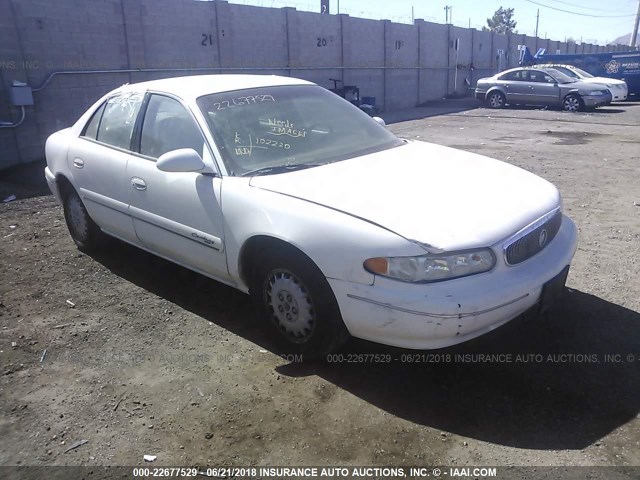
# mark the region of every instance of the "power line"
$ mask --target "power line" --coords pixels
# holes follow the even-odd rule
[[[603,18],[612,18],[635,17],[635,14],[627,15],[597,15],[581,13],[562,9],[547,5],[531,0],[525,0],[526,2],[538,5],[543,7],[562,12],[575,15],[588,17]]]
[[[557,3],[570,6],[579,8],[587,10],[600,11],[605,12],[609,12],[612,10],[610,9],[602,9],[590,7],[587,7],[577,4],[566,2],[559,0],[549,0],[547,1],[552,1],[555,3]]]

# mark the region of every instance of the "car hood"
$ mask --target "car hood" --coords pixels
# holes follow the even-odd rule
[[[579,81],[586,83],[595,84],[600,84],[607,85],[605,84],[614,85],[626,85],[626,82],[621,80],[604,77],[594,77],[592,78],[583,78]]]
[[[476,154],[424,142],[410,142],[402,146],[369,155],[309,169],[274,175],[253,177],[250,181],[251,186],[286,195],[325,206],[368,221],[435,250],[453,250],[494,245],[560,205],[560,194],[552,184],[520,168]]]

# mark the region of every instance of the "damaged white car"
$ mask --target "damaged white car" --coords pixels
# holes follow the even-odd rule
[[[98,248],[102,234],[110,235],[250,294],[288,352],[318,355],[337,349],[350,335],[384,344],[417,349],[437,349],[477,337],[532,309],[546,308],[562,292],[577,240],[575,224],[563,214],[560,194],[552,184],[522,169],[478,155],[427,143],[401,140],[357,108],[324,88],[302,80],[275,76],[215,75],[174,78],[123,86],[100,99],[70,128],[54,133],[46,143],[48,185],[62,204],[70,235],[81,250]]]

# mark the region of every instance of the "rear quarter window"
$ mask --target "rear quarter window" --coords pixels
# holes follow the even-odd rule
[[[96,111],[86,125],[82,133],[82,136],[96,140],[97,138],[98,129],[105,107],[104,102]]]

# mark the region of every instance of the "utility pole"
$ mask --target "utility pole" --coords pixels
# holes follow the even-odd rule
[[[413,24],[415,20],[414,15],[414,7],[412,4],[411,11],[411,18],[412,22],[411,23]]]
[[[535,37],[538,37],[538,33],[539,19],[539,10],[538,8],[537,13],[536,20]]]
[[[454,7],[448,5],[444,7],[446,16],[446,24],[448,24],[452,22],[452,8]]]
[[[638,8],[636,16],[636,18],[632,35],[631,34],[630,45],[631,47],[635,47],[637,42],[638,26],[639,28],[640,18],[640,0],[639,0],[638,4]]]

